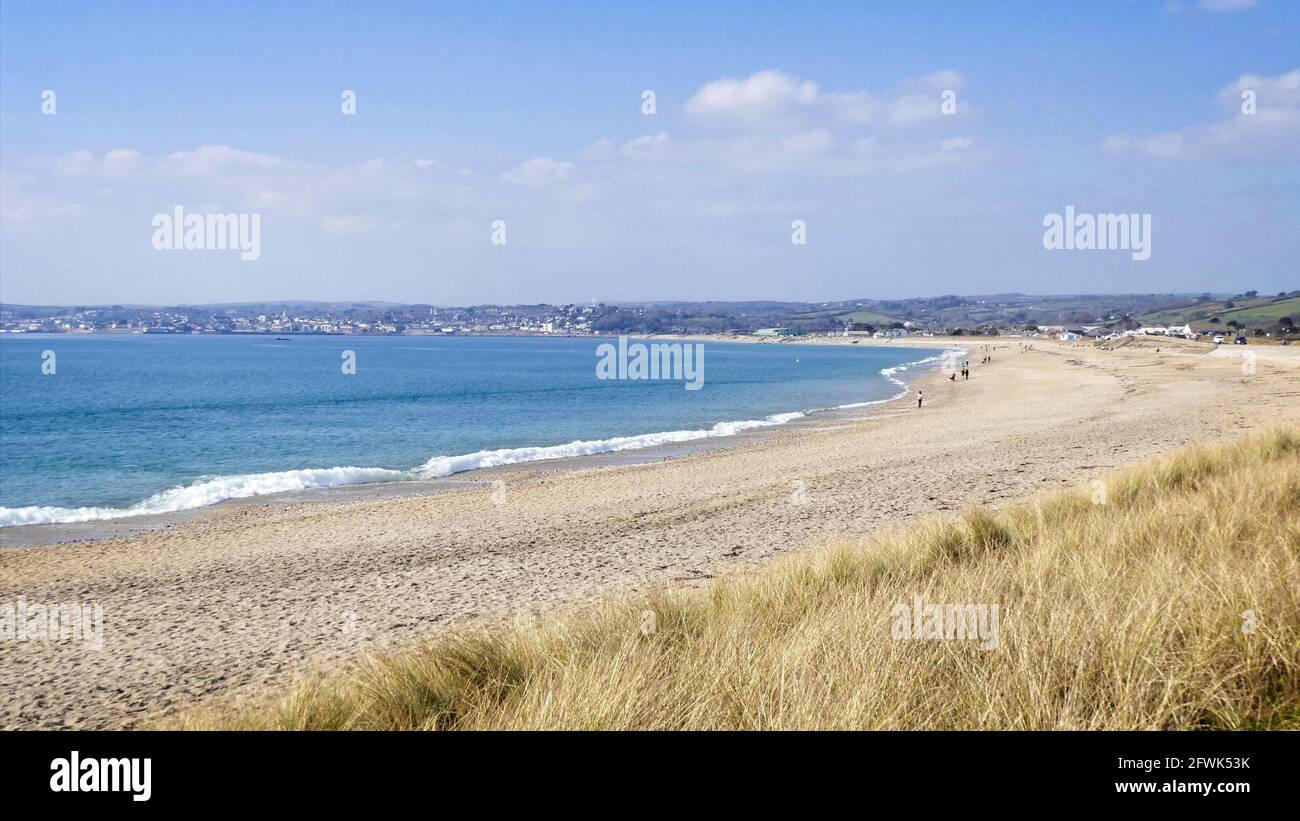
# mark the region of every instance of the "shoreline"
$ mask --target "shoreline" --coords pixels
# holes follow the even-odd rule
[[[881,369],[878,374],[901,388],[894,396],[819,408],[778,411],[760,419],[724,420],[707,427],[631,434],[599,440],[578,440],[550,445],[528,446],[433,457],[447,462],[451,471],[445,475],[424,477],[415,475],[419,469],[342,467],[290,469],[279,473],[294,474],[340,471],[389,472],[408,476],[384,481],[347,481],[331,484],[228,497],[210,503],[165,510],[125,513],[162,495],[187,490],[207,482],[228,481],[235,478],[270,477],[277,472],[213,477],[167,488],[124,509],[93,506],[67,507],[35,505],[9,508],[10,513],[23,510],[104,511],[122,515],[101,515],[79,520],[0,524],[0,549],[56,544],[132,535],[188,521],[207,510],[299,498],[324,502],[356,492],[382,494],[454,492],[444,480],[478,475],[503,468],[581,467],[584,462],[609,454],[646,454],[636,462],[674,458],[707,448],[716,440],[719,448],[742,434],[769,429],[842,410],[862,408],[896,401],[909,393],[909,384],[895,377],[897,373],[938,363],[951,347],[933,348],[934,355]],[[460,460],[489,459],[509,453],[507,462],[456,469],[450,467]],[[553,452],[591,447],[590,452],[530,458],[521,454],[527,451]],[[685,337],[628,336],[632,339],[688,341]],[[691,337],[692,341],[726,343],[734,341],[724,337]],[[812,337],[800,344],[836,344],[832,342],[815,342]],[[931,346],[913,345],[916,349],[931,350]],[[758,344],[767,340],[752,338]],[[854,344],[845,338],[841,344]]]
[[[1020,354],[1015,342],[993,343],[994,361],[954,384],[933,372],[912,384],[927,391],[924,410],[899,401],[799,421],[729,447],[636,464],[600,463],[577,469],[500,470],[500,496],[487,481],[456,492],[318,502],[290,500],[213,510],[161,530],[100,540],[0,552],[0,602],[92,602],[104,607],[103,650],[95,651],[73,642],[14,641],[4,648],[11,687],[0,693],[0,727],[146,727],[199,703],[242,701],[370,654],[408,649],[447,631],[536,618],[614,596],[637,598],[662,587],[694,587],[718,576],[746,572],[784,554],[906,525],[933,514],[953,515],[971,503],[990,507],[1089,480],[1190,444],[1230,439],[1270,425],[1300,423],[1300,360],[1276,364],[1260,358],[1257,373],[1246,377],[1236,359],[1140,346],[1110,351],[1051,344]],[[984,354],[972,344],[968,358],[977,363]]]
[[[327,505],[480,491],[498,477],[518,479],[534,474],[587,470],[613,466],[632,466],[688,457],[692,454],[741,446],[773,431],[759,428],[728,436],[649,446],[642,448],[569,456],[469,469],[445,477],[362,483],[279,491],[255,496],[224,499],[209,505],[175,511],[141,514],[80,522],[46,523],[0,526],[0,550],[50,547],[126,537],[162,530],[190,522],[207,515],[237,514],[243,508],[292,504]]]

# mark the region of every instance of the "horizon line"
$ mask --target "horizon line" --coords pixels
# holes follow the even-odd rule
[[[1132,296],[1155,297],[1199,297],[1208,294],[1211,298],[1244,295],[1223,291],[1161,292],[1157,291],[1028,293],[1010,291],[989,293],[945,293],[894,298],[856,297],[814,300],[769,298],[711,299],[642,299],[611,301],[589,300],[597,304],[615,305],[729,304],[770,303],[816,305],[861,302],[902,302],[950,297],[971,299],[997,297],[1119,297]],[[579,305],[590,301],[534,302],[481,302],[457,304],[422,302],[407,302],[379,299],[276,299],[197,302],[97,302],[21,303],[0,301],[0,308],[60,308],[64,307],[103,308],[179,307],[202,308],[229,306],[277,305],[365,305],[406,307],[459,308],[483,306]],[[1258,293],[1259,297],[1290,295],[1294,290],[1272,295]]]

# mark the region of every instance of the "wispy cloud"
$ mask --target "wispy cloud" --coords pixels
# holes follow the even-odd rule
[[[957,122],[941,113],[942,91],[965,89],[965,78],[955,70],[902,80],[890,94],[822,91],[815,82],[765,70],[739,80],[722,78],[702,84],[683,106],[682,135],[660,130],[628,138],[603,138],[575,152],[574,158],[533,156],[498,170],[457,169],[431,158],[373,157],[349,163],[329,164],[226,145],[204,145],[155,155],[124,147],[100,153],[84,150],[24,162],[23,177],[6,183],[6,225],[29,228],[46,221],[74,219],[87,211],[79,204],[106,190],[149,209],[164,210],[178,203],[299,218],[331,238],[397,231],[415,225],[477,224],[497,213],[533,208],[584,219],[582,209],[633,211],[644,208],[666,210],[669,203],[691,202],[694,214],[735,215],[738,188],[775,208],[782,200],[781,176],[815,181],[843,177],[912,172],[965,161],[977,154],[974,138],[937,125]]]
[[[86,209],[79,203],[44,192],[38,178],[34,175],[22,173],[0,173],[0,228],[14,232],[25,232],[50,222],[60,222],[82,216]]]
[[[521,162],[502,173],[499,177],[502,182],[534,188],[541,188],[554,183],[563,182],[574,168],[574,164],[566,161],[559,161],[545,157],[538,157]]]
[[[700,124],[713,127],[749,130],[800,130],[827,123],[884,124],[900,127],[940,119],[942,94],[945,90],[957,91],[964,87],[964,78],[959,72],[946,70],[907,80],[895,94],[878,94],[863,90],[826,92],[811,80],[801,80],[777,70],[763,70],[742,79],[724,78],[705,83],[686,102],[684,110]],[[967,113],[970,109],[962,103],[956,113]]]
[[[1226,114],[1219,120],[1155,134],[1142,136],[1123,134],[1112,135],[1103,142],[1103,148],[1114,153],[1137,153],[1168,160],[1191,159],[1228,155],[1243,156],[1300,155],[1300,67],[1293,71],[1276,76],[1243,75],[1217,93],[1217,103]]]
[[[93,177],[110,178],[127,176],[139,168],[141,157],[140,152],[132,149],[113,149],[99,156],[87,150],[80,150],[58,157],[54,170],[58,175],[69,177]]]

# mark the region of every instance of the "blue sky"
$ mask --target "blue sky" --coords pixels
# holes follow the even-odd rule
[[[194,302],[275,299],[372,299],[444,303],[677,299],[822,299],[1000,292],[1265,291],[1300,288],[1300,1],[1189,0],[1185,2],[627,3],[7,3],[0,20],[0,300],[19,303]],[[1152,214],[1152,258],[1137,262],[1124,252],[1044,250],[1042,218],[1069,205],[1086,212]],[[226,251],[155,251],[150,219],[179,205],[189,211],[260,214],[262,255],[252,262]],[[357,92],[357,114],[339,111],[344,89]],[[491,222],[506,222],[507,244],[491,244]],[[807,245],[790,243],[793,220],[806,223]],[[1246,88],[1258,97],[1254,116],[1239,110]],[[42,114],[42,91],[56,93],[56,114]],[[642,91],[656,94],[656,113],[642,114]],[[955,93],[956,114],[939,110],[944,91]]]

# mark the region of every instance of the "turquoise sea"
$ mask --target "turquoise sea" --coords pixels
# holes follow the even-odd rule
[[[901,372],[940,356],[941,350],[824,345],[704,343],[704,377],[699,390],[686,390],[683,380],[604,380],[597,378],[598,346],[611,338],[294,336],[283,342],[268,336],[64,335],[0,334],[0,525],[87,521],[195,508],[228,499],[316,487],[435,478],[481,467],[630,449],[730,435],[742,430],[775,426],[820,409],[888,400],[902,392]],[[344,373],[345,356],[351,351],[356,373]],[[42,371],[51,351],[54,373]]]

